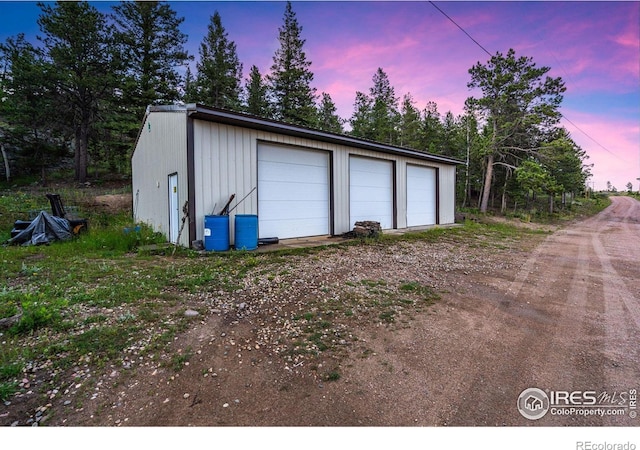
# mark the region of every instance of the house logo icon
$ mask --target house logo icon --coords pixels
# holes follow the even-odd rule
[[[549,411],[549,399],[546,393],[540,389],[536,388],[528,388],[523,391],[518,398],[517,406],[519,411],[522,416],[530,420],[536,420],[542,418]]]

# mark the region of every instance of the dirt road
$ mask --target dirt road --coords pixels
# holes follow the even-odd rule
[[[492,274],[472,287],[473,291],[452,301],[452,306],[458,311],[449,328],[450,334],[461,333],[466,336],[466,345],[455,341],[438,370],[427,370],[424,379],[442,379],[442,388],[435,394],[434,407],[417,422],[460,425],[639,425],[639,421],[629,408],[620,416],[579,415],[568,408],[554,408],[567,415],[551,414],[554,405],[545,416],[534,422],[516,413],[516,400],[523,389],[536,387],[544,391],[596,391],[587,395],[576,394],[573,401],[557,402],[562,406],[573,406],[582,412],[611,414],[614,405],[629,406],[629,393],[640,388],[640,245],[640,202],[627,197],[615,197],[610,207],[595,217],[556,232],[535,249],[516,273]],[[432,331],[422,331],[421,335],[410,338],[416,341],[429,339]],[[470,326],[456,329],[465,316]],[[599,399],[594,406],[588,397],[594,395]]]
[[[337,357],[320,357],[312,363],[289,361],[260,339],[261,333],[283,317],[270,311],[245,315],[237,321],[220,313],[207,316],[174,343],[176,351],[189,348],[193,356],[179,374],[158,366],[140,366],[134,375],[121,380],[117,374],[108,390],[109,376],[95,388],[94,396],[74,411],[57,412],[48,425],[326,426],[394,426],[609,425],[638,426],[636,411],[630,407],[640,382],[640,202],[627,197],[615,197],[611,206],[597,216],[542,237],[537,245],[505,243],[503,249],[474,246],[461,248],[455,244],[414,242],[380,250],[358,247],[291,260],[282,274],[290,272],[285,301],[292,302],[344,293],[346,287],[363,285],[358,279],[382,279],[390,286],[398,280],[414,280],[435,285],[442,293],[441,300],[424,311],[413,314],[408,325],[391,327],[381,323],[352,324],[358,339],[345,335],[345,351]],[[280,275],[265,278],[258,272],[248,275],[247,280],[257,284],[254,290],[247,288],[238,294],[249,310],[277,289]],[[529,388],[540,389],[521,402],[541,400],[539,407],[527,402],[528,414],[547,413],[534,421],[520,413],[517,406],[520,393]],[[340,379],[323,376],[335,369]],[[279,327],[289,327],[292,321],[280,320]]]
[[[555,232],[532,251],[517,272],[507,271],[474,276],[465,293],[448,297],[432,316],[424,317],[420,324],[393,336],[370,335],[385,364],[381,365],[380,360],[367,360],[368,370],[357,363],[347,379],[352,387],[336,393],[332,401],[345,406],[361,396],[350,422],[377,425],[456,425],[463,426],[532,425],[611,425],[638,426],[640,421],[629,407],[629,398],[640,386],[640,202],[628,197],[615,197],[611,206],[597,216]],[[552,406],[541,419],[531,420],[517,412],[517,398],[526,388],[538,388],[550,395],[550,391],[594,391],[587,394],[574,394],[573,401],[558,401],[559,409]],[[624,412],[619,416],[608,416],[615,410]]]

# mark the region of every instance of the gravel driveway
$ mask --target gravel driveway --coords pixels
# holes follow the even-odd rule
[[[206,305],[211,313],[195,320],[192,328],[174,342],[174,351],[191,353],[188,364],[177,374],[159,366],[144,366],[109,390],[105,388],[79,411],[56,414],[48,425],[336,426],[548,425],[640,425],[631,404],[640,383],[640,202],[627,197],[614,197],[612,205],[599,215],[548,234],[484,244],[481,236],[471,245],[451,238],[435,241],[405,241],[385,246],[358,246],[326,250],[313,255],[284,257],[276,271],[259,265],[246,275],[243,288],[231,295],[214,291],[201,293],[185,300],[189,305]],[[385,314],[371,314],[373,300],[407,294],[404,303],[389,304]],[[307,333],[312,324],[323,328],[311,339]],[[521,392],[533,388],[529,395],[518,403]],[[435,291],[440,299],[425,301]],[[309,348],[310,342],[329,349]],[[523,402],[541,400],[540,409],[534,404]],[[530,416],[545,413],[535,420]]]

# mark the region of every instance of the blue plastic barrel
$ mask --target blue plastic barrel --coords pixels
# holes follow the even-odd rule
[[[206,215],[204,225],[204,246],[206,251],[228,251],[230,247],[229,230],[229,215]]]
[[[234,245],[236,250],[255,250],[258,246],[258,215],[253,215],[237,214],[235,217],[235,243]]]

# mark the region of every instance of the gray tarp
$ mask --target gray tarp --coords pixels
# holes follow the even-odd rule
[[[69,239],[73,236],[70,223],[67,219],[53,216],[42,210],[27,228],[23,230],[17,235],[8,241],[9,244],[36,245],[48,244],[53,241],[58,240],[65,240]]]

